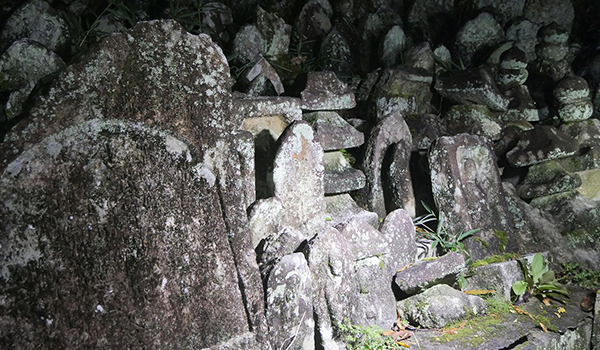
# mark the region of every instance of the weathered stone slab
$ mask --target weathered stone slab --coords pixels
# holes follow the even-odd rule
[[[323,149],[314,139],[313,128],[305,121],[296,121],[287,128],[280,138],[280,145],[275,157],[273,173],[274,194],[281,200],[285,214],[281,225],[295,228],[302,232],[307,238],[311,238],[325,227],[325,208],[323,178],[324,174],[323,157]]]
[[[513,84],[503,89],[505,96],[511,100],[505,112],[501,114],[501,119],[504,121],[530,121],[532,122],[540,120],[540,114],[533,99],[530,94],[527,86],[523,85],[515,85]]]
[[[377,214],[372,212],[367,211],[360,207],[356,203],[349,194],[345,193],[344,194],[328,196],[325,197],[328,225],[336,227],[340,224],[346,223],[355,218],[360,219],[368,223],[375,228],[379,226],[379,219]]]
[[[237,93],[234,96],[232,112],[240,117],[236,119],[243,121],[252,118],[257,118],[273,116],[278,116],[288,124],[296,120],[302,120],[302,111],[300,108],[300,99],[291,97],[277,97],[263,96],[253,97]]]
[[[511,292],[514,282],[524,279],[522,270],[519,264],[515,259],[510,261],[496,263],[478,267],[475,270],[473,276],[466,278],[466,283],[463,289],[468,290],[474,289],[479,290],[494,290],[497,292],[495,295],[509,302],[511,301]]]
[[[413,324],[427,328],[440,328],[451,322],[459,320],[465,317],[469,314],[479,316],[484,315],[487,310],[487,304],[482,298],[472,295],[465,294],[445,284],[439,284],[419,294],[397,302],[399,317]]]
[[[494,141],[499,140],[502,136],[503,125],[493,113],[485,105],[456,105],[451,107],[449,111],[445,114],[444,120],[447,126],[447,130],[452,134],[468,133],[474,135],[484,136]]]
[[[522,199],[529,200],[535,198],[573,190],[581,186],[582,182],[581,178],[576,174],[569,173],[557,162],[553,160],[533,165],[528,169],[527,174],[522,182],[516,186],[517,192]]]
[[[270,197],[270,198],[258,200],[249,208],[248,222],[253,247],[256,248],[261,240],[272,234],[277,233],[282,228],[281,223],[285,214],[283,208],[281,201],[276,197]]]
[[[458,55],[467,67],[473,60],[473,56],[481,50],[488,49],[500,43],[504,38],[504,31],[502,27],[491,14],[482,11],[478,16],[466,22],[462,28],[456,33],[456,44]]]
[[[59,55],[32,40],[26,39],[21,39],[14,42],[5,50],[0,58],[0,92],[7,92],[12,91],[5,106],[5,112],[10,120],[11,119],[21,114],[23,106],[39,80],[64,68],[65,64]]]
[[[47,332],[52,331],[57,344],[70,344],[74,347],[103,346],[121,348],[137,344],[180,348],[213,346],[251,331],[260,339],[266,329],[262,286],[248,232],[245,212],[244,179],[240,158],[242,142],[230,133],[242,123],[232,117],[227,62],[220,49],[205,35],[189,35],[175,21],[153,21],[140,23],[127,32],[106,37],[75,64],[65,70],[23,120],[9,132],[0,147],[0,171],[6,179],[18,174],[20,181],[2,187],[5,191],[32,184],[20,180],[31,175],[40,191],[36,204],[47,209],[34,209],[25,221],[18,207],[3,207],[3,233],[31,226],[32,243],[43,236],[47,242],[40,255],[54,254],[53,261],[64,261],[63,265],[30,264],[24,267],[14,266],[10,272],[17,287],[23,283],[45,286],[35,295],[18,299],[21,304],[6,306],[6,310],[34,310],[36,305],[44,304],[54,328],[40,327],[39,316],[20,312],[17,331],[31,333],[29,346],[36,343],[47,345]],[[31,202],[26,192],[21,189],[6,197],[17,201]],[[40,168],[27,167],[28,162],[50,162]],[[33,278],[30,268],[48,271]],[[230,330],[231,321],[242,325],[236,332]],[[171,307],[173,298],[177,298],[177,312]]]
[[[486,106],[495,111],[506,111],[510,101],[500,93],[491,75],[487,71],[482,68],[476,68],[455,73],[448,77],[437,77],[434,87],[439,94],[448,99],[457,103],[470,105],[475,104],[481,104]]]
[[[320,72],[312,71],[308,73],[306,88],[301,93],[301,108],[304,110],[329,110],[350,109],[356,106],[354,94],[349,88],[336,77],[335,73],[328,71]]]
[[[269,324],[268,341],[273,349],[314,349],[314,327],[312,295],[313,286],[311,272],[302,253],[294,253],[283,257],[272,270],[267,281],[266,298],[266,318]]]
[[[347,122],[338,114],[334,112],[315,112],[303,114],[303,119],[309,122],[312,126],[315,132],[315,140],[320,143],[325,151],[336,150],[359,147],[364,143],[364,134],[360,132]]]
[[[203,165],[196,152],[186,141],[161,130],[133,122],[91,120],[57,133],[28,148],[4,169],[0,182],[2,224],[2,280],[0,293],[7,298],[2,310],[4,341],[16,348],[25,348],[37,344],[41,346],[95,347],[99,344],[112,348],[126,348],[134,344],[160,345],[175,348],[209,346],[240,334],[229,326],[237,323],[241,329],[249,330],[239,278],[231,249],[214,173]],[[24,288],[38,286],[26,292]]]
[[[408,211],[400,208],[389,213],[382,222],[379,229],[385,238],[390,250],[389,257],[389,261],[385,263],[392,266],[387,266],[386,269],[390,274],[390,278],[399,269],[403,267],[407,264],[413,261],[417,251],[415,236],[415,228]]]
[[[410,217],[416,217],[416,204],[410,168],[411,149],[410,144],[405,142],[401,142],[391,145],[388,151],[389,163],[384,161],[385,180],[383,184],[385,193],[390,193],[386,199],[386,210],[404,209]]]
[[[514,167],[521,167],[540,163],[549,160],[567,157],[575,154],[578,150],[579,146],[576,140],[565,133],[551,126],[540,126],[530,131],[524,133],[515,147],[507,153],[506,157],[510,165]]]
[[[464,242],[472,258],[478,259],[497,253],[501,250],[514,251],[516,243],[513,237],[513,229],[494,154],[487,140],[478,136],[462,134],[452,137],[441,137],[433,144],[428,156],[431,169],[432,192],[439,211],[439,217],[448,231],[455,235],[474,229],[481,229],[473,235],[479,239],[475,240],[474,237],[467,238]],[[498,230],[508,233],[506,243],[494,236]]]
[[[398,113],[392,113],[380,121],[372,130],[366,148],[362,167],[367,179],[368,188],[366,198],[368,209],[375,212],[382,218],[386,216],[385,200],[382,181],[383,163],[388,148],[395,143],[399,143],[408,149],[412,149],[412,137],[402,116]]]
[[[465,260],[460,254],[453,252],[449,252],[441,257],[431,260],[417,262],[405,269],[396,273],[394,277],[394,282],[402,293],[407,296],[418,293],[432,286],[440,284],[453,284],[456,280],[457,276],[465,266]]]
[[[363,320],[356,310],[359,298],[354,268],[355,258],[352,254],[350,245],[344,236],[334,228],[328,228],[317,235],[309,244],[308,264],[312,273],[313,287],[313,299],[316,337],[321,343],[316,345],[316,349],[320,346],[325,349],[341,350],[346,348],[342,341],[339,337],[339,328],[337,323],[348,320],[353,324],[361,324]]]
[[[379,78],[371,91],[371,98],[376,109],[377,119],[380,119],[393,112],[398,112],[404,115],[426,113],[430,112],[430,104],[432,97],[431,87],[433,80],[433,76],[421,70],[401,68],[383,70],[380,74]]]
[[[411,115],[404,117],[411,133],[413,141],[413,148],[417,150],[427,150],[433,141],[442,136],[446,136],[448,135],[445,124],[438,115],[432,114],[423,114],[419,115]]]
[[[363,172],[350,166],[341,152],[337,151],[330,152],[325,152],[323,157],[324,163],[324,190],[325,194],[337,194],[362,189],[366,183],[366,178]]]

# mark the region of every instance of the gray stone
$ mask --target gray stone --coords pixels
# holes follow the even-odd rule
[[[266,296],[266,316],[269,326],[269,330],[267,338],[272,348],[277,349],[298,349],[307,350],[315,348],[314,339],[314,327],[312,293],[313,287],[311,272],[302,253],[294,253],[283,257],[272,270],[267,281]]]
[[[475,54],[484,49],[489,48],[501,42],[504,38],[504,32],[501,25],[488,13],[482,12],[475,18],[469,21],[460,29],[456,35],[456,44],[459,56],[466,66],[470,65],[473,59]]]
[[[515,147],[507,153],[506,157],[510,165],[514,167],[522,167],[539,163],[549,160],[567,157],[575,154],[579,148],[576,140],[565,133],[551,126],[539,126],[532,130],[524,133]]]
[[[435,70],[435,62],[434,55],[429,42],[424,42],[411,47],[405,54],[404,66],[408,68],[419,70],[423,70],[429,74],[433,74]]]
[[[354,267],[355,258],[352,254],[350,245],[344,236],[334,228],[328,228],[317,235],[309,244],[308,263],[312,273],[313,287],[313,298],[316,338],[320,340],[316,347],[336,350],[346,349],[342,339],[339,339],[339,322],[350,322],[354,324],[363,324],[364,317],[359,316],[357,308],[359,296]]]
[[[483,136],[495,141],[499,140],[502,136],[503,124],[485,105],[453,105],[444,117],[448,132],[451,134],[470,133],[468,134]]]
[[[391,212],[386,216],[379,229],[383,235],[389,247],[390,252],[385,262],[386,266],[386,270],[391,278],[397,270],[412,262],[417,251],[415,236],[415,228],[408,212],[403,209],[398,209]]]
[[[6,21],[0,35],[0,52],[4,51],[13,41],[26,38],[39,43],[48,49],[62,55],[68,54],[70,41],[68,26],[58,12],[45,1],[41,0],[34,0],[26,3],[21,7],[15,10]]]
[[[313,130],[307,122],[301,121],[294,121],[284,132],[280,138],[280,145],[275,157],[273,173],[274,195],[280,199],[285,213],[282,223],[283,226],[289,226],[297,229],[307,238],[313,237],[325,227],[325,209],[323,179],[324,168],[323,163],[323,151],[321,146],[315,142]]]
[[[501,114],[501,119],[506,122],[517,121],[530,121],[532,122],[540,120],[540,114],[531,95],[527,86],[515,84],[513,83],[503,88],[504,95],[510,100],[507,110]]]
[[[487,303],[480,297],[465,294],[445,284],[439,284],[418,295],[413,296],[399,302],[397,307],[400,318],[407,320],[412,324],[415,324],[425,328],[439,328],[443,327],[447,324],[461,319],[469,314],[478,316],[486,314],[487,308]]]
[[[217,2],[209,2],[203,4],[201,15],[201,23],[208,29],[207,32],[211,32],[211,38],[221,47],[226,47],[223,45],[230,44],[231,39],[230,36],[230,29],[233,24],[233,17],[231,9],[225,4]]]
[[[323,159],[325,172],[324,175],[324,188],[325,194],[338,194],[361,189],[366,185],[366,178],[363,172],[350,166],[341,152],[337,151],[325,152]]]
[[[271,235],[279,232],[282,227],[281,223],[284,215],[282,203],[277,197],[271,197],[266,199],[261,199],[255,202],[249,209],[248,219],[249,223],[249,230],[251,235],[252,245],[255,249],[261,241]]]
[[[234,45],[233,50],[236,58],[242,65],[257,62],[267,51],[267,42],[258,29],[254,24],[248,24],[244,26],[236,33],[233,44]]]
[[[448,48],[444,45],[440,45],[434,49],[433,53],[436,60],[435,74],[438,76],[444,73],[446,73],[453,64],[452,60],[452,56]]]
[[[574,20],[574,8],[572,2],[569,0],[528,0],[523,9],[523,16],[527,19],[534,23],[545,25],[555,22],[570,31]]]
[[[436,79],[434,88],[440,95],[457,103],[470,105],[475,104],[481,104],[486,106],[495,111],[506,111],[509,101],[499,91],[492,77],[487,71],[481,68],[472,69],[458,72],[448,77],[440,77]]]
[[[43,255],[51,254],[63,265],[38,265],[48,273],[26,277],[32,265],[10,268],[11,275],[45,287],[36,296],[20,299],[23,304],[5,306],[7,318],[12,309],[33,310],[38,303],[47,304],[54,328],[38,328],[40,315],[28,315],[20,311],[19,329],[32,332],[29,345],[46,341],[51,330],[57,342],[75,347],[97,346],[106,340],[106,346],[116,348],[161,342],[166,347],[205,347],[253,330],[259,339],[266,328],[263,307],[263,291],[247,228],[244,189],[238,139],[228,131],[241,123],[231,113],[231,98],[227,81],[229,74],[225,57],[206,35],[190,35],[173,21],[141,22],[126,33],[109,36],[61,74],[24,120],[9,132],[0,147],[4,180],[3,191],[30,185],[24,178],[44,175],[43,179],[33,180],[40,191],[36,205],[47,208],[31,212],[31,220],[23,222],[17,206],[2,208],[3,232],[31,226],[37,236],[47,231]],[[172,298],[178,298],[183,313],[170,309]],[[15,201],[30,202],[28,198],[4,193]],[[40,168],[25,166],[26,162],[39,162]],[[231,323],[240,324],[240,329],[231,331]],[[58,180],[67,190],[56,190]],[[205,305],[205,294],[215,298]],[[140,335],[137,339],[128,338],[133,331]],[[141,280],[129,288],[132,278]]]
[[[344,194],[334,195],[325,197],[326,204],[327,218],[328,225],[335,227],[340,227],[339,224],[344,225],[354,219],[359,219],[366,222],[370,225],[375,228],[379,226],[379,219],[376,213],[370,212],[365,210],[356,204],[356,203],[349,194],[345,193]]]
[[[455,236],[473,229],[481,229],[472,236],[463,241],[471,257],[477,259],[496,254],[501,250],[514,251],[516,247],[512,226],[494,154],[488,141],[482,137],[462,134],[452,137],[441,137],[432,146],[428,155],[431,172],[432,191],[439,213],[439,217],[443,222],[445,228]],[[507,242],[503,242],[495,236],[496,230],[507,232]]]
[[[22,112],[24,104],[38,81],[43,78],[57,72],[65,67],[63,60],[56,54],[35,41],[28,39],[20,39],[13,42],[0,57],[0,92],[6,92],[11,91],[5,111],[9,118],[17,116]]]
[[[535,66],[536,71],[543,75],[550,77],[555,82],[563,78],[570,70],[570,65],[566,58],[569,51],[568,40],[569,34],[568,30],[556,23],[557,22],[553,22],[540,28],[537,35],[540,43],[536,47],[536,52],[537,58]]]
[[[520,197],[526,200],[558,193],[570,191],[579,187],[582,183],[581,178],[576,174],[568,173],[557,161],[549,161],[533,165],[529,168],[526,176],[522,182],[516,188]]]
[[[520,85],[524,84],[528,77],[527,64],[527,58],[525,52],[515,45],[500,55],[499,71],[498,69],[497,81],[501,85],[507,85],[514,83]]]
[[[396,65],[399,60],[406,45],[406,37],[403,30],[398,24],[389,29],[382,41],[381,48],[381,59],[383,67],[386,68]]]
[[[304,113],[303,119],[309,122],[312,126],[315,132],[315,140],[320,143],[325,151],[336,150],[359,147],[364,143],[364,134],[358,131],[338,114],[335,112],[323,112]]]
[[[277,72],[265,58],[260,58],[256,64],[243,76],[243,81],[247,84],[246,93],[251,96],[280,95],[285,91],[280,78]],[[274,90],[274,93],[270,92]]]
[[[563,122],[570,122],[588,119],[593,115],[593,105],[590,96],[590,89],[585,79],[578,77],[567,76],[555,84],[554,95],[558,102],[559,102],[558,115]]]
[[[339,80],[333,72],[318,72],[312,71],[308,73],[306,88],[301,93],[301,108],[304,110],[329,110],[350,109],[355,107],[356,103],[354,93],[343,83]]]
[[[311,0],[304,5],[301,10],[296,23],[296,29],[300,37],[300,40],[305,41],[316,40],[321,38],[331,31],[332,25],[328,15],[322,5],[319,1]]]
[[[302,111],[300,107],[300,99],[289,97],[276,97],[260,96],[256,97],[238,94],[236,94],[233,103],[233,113],[239,117],[235,118],[242,120],[244,124],[251,123],[248,119],[255,118],[275,118],[281,120],[275,124],[285,123],[286,126],[293,121],[302,119]],[[245,130],[251,131],[250,128],[241,127]],[[275,139],[277,139],[283,130],[282,129]]]
[[[413,149],[418,150],[428,150],[433,141],[442,136],[447,136],[448,134],[445,125],[439,115],[433,114],[422,114],[420,115],[409,115],[405,117],[405,120],[411,133],[413,141]]]
[[[247,131],[239,130],[232,133],[237,141],[235,144],[238,157],[240,161],[240,167],[243,184],[243,192],[242,194],[244,201],[245,208],[249,208],[256,200],[256,191],[255,180],[256,176],[255,165],[255,156],[254,139],[253,134]]]
[[[465,267],[465,259],[459,254],[454,252],[450,252],[440,257],[432,260],[421,261],[417,262],[403,270],[397,272],[394,277],[394,281],[401,293],[407,296],[417,294],[430,287],[441,284],[454,284],[457,280],[458,274],[462,272]]]
[[[282,18],[273,13],[269,13],[265,11],[258,5],[257,10],[256,25],[258,29],[267,43],[267,48],[265,54],[265,56],[271,59],[276,59],[280,58],[288,53],[292,28],[290,25],[286,24]]]
[[[430,105],[432,97],[431,86],[433,79],[432,75],[428,74],[427,72],[404,68],[384,69],[371,92],[370,102],[375,105],[376,118],[380,119],[393,112],[398,112],[404,115],[413,114],[428,113],[431,109]]]
[[[512,285],[517,281],[524,280],[522,269],[516,260],[512,260],[510,261],[490,264],[475,268],[472,276],[466,278],[466,283],[463,289],[466,290],[495,290],[496,292],[495,296],[503,299],[509,303],[511,300]]]
[[[321,43],[319,51],[318,58],[321,63],[323,70],[335,72],[338,76],[343,77],[345,81],[349,81],[352,76],[352,53],[348,42],[342,33],[334,28],[325,37]]]
[[[7,297],[2,314],[6,331],[4,340],[16,348],[47,345],[51,333],[55,345],[81,348],[101,344],[113,348],[159,344],[173,348],[210,346],[250,329],[240,286],[241,282],[228,238],[230,234],[215,178],[228,175],[201,170],[202,158],[196,155],[198,151],[185,140],[160,129],[129,121],[103,121],[95,119],[67,128],[29,147],[7,166],[0,181],[2,197],[11,199],[1,204],[3,241],[1,294]],[[23,283],[38,285],[32,295],[12,294],[24,287]],[[261,310],[262,299],[254,299],[255,306]],[[239,330],[231,330],[232,322],[240,326]],[[36,305],[44,305],[43,310],[36,311]],[[172,307],[172,300],[177,300],[177,308]]]
[[[515,46],[522,50],[526,54],[527,62],[533,62],[537,57],[535,50],[535,46],[537,43],[537,32],[541,25],[522,18],[521,19],[517,19],[506,29],[506,39],[515,42]]]
[[[576,173],[581,180],[581,186],[577,190],[580,194],[592,200],[596,201],[600,201],[600,190],[599,186],[600,182],[600,169],[594,169],[590,170],[582,171]]]
[[[306,238],[302,233],[295,229],[290,227],[285,227],[276,233],[271,234],[262,240],[257,248],[255,249],[260,269],[264,279],[266,279],[274,265],[284,256],[297,252],[299,247],[306,242]]]
[[[410,171],[410,160],[412,148],[410,144],[403,142],[391,144],[388,150],[389,163],[384,163],[384,178],[388,181],[383,181],[383,185],[386,193],[390,193],[386,199],[386,210],[404,209],[410,217],[416,217],[416,205],[415,196],[413,190],[412,179]]]
[[[592,147],[596,148],[600,147],[600,120],[596,119],[588,119],[588,120],[576,122],[568,123],[561,125],[559,129],[577,140],[580,148]]]
[[[377,213],[382,218],[386,216],[386,212],[385,199],[383,189],[382,174],[385,170],[383,167],[384,158],[388,149],[392,144],[399,143],[409,149],[412,149],[412,137],[404,120],[401,114],[397,113],[392,113],[381,120],[371,131],[371,135],[367,143],[362,167],[367,179],[366,200],[366,204],[368,209]]]

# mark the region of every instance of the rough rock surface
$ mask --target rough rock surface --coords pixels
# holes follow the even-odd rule
[[[412,149],[412,137],[402,115],[396,112],[388,115],[377,124],[371,131],[371,135],[367,142],[363,164],[363,170],[367,178],[368,190],[367,188],[366,202],[368,209],[375,212],[382,218],[386,216],[386,212],[385,199],[383,190],[382,175],[385,157],[389,147],[397,143],[409,149]]]
[[[482,68],[477,68],[458,72],[448,77],[439,77],[436,81],[434,87],[437,92],[444,97],[458,103],[470,105],[475,104],[481,104],[486,106],[495,111],[506,111],[509,103],[509,100],[501,94],[489,72]]]
[[[269,324],[268,341],[273,349],[300,349],[305,350],[314,349],[314,326],[312,298],[312,277],[303,253],[294,253],[283,257],[272,270],[268,278],[266,292],[266,318]]]
[[[325,208],[323,178],[324,174],[323,157],[323,149],[314,139],[314,132],[310,125],[303,121],[296,121],[287,128],[279,139],[280,144],[275,157],[273,173],[274,195],[280,199],[285,213],[282,222],[282,226],[288,226],[298,229],[307,238],[311,238],[325,227]]]
[[[425,328],[440,328],[453,321],[459,320],[468,314],[479,315],[484,315],[487,309],[487,303],[480,297],[465,294],[445,284],[439,284],[421,293],[398,302],[398,313],[401,318]]]
[[[562,131],[550,126],[539,126],[533,130],[523,133],[517,145],[507,153],[506,157],[510,165],[514,167],[521,167],[535,164],[554,159],[562,158],[574,155],[578,149],[578,144],[576,140]]]
[[[432,260],[422,261],[416,263],[403,270],[396,273],[394,277],[394,281],[403,295],[412,295],[420,292],[432,286],[439,284],[454,284],[458,275],[465,268],[465,259],[459,254],[454,252],[450,252],[440,257]]]
[[[356,104],[354,93],[343,83],[339,80],[333,72],[317,72],[313,71],[308,73],[306,88],[301,93],[301,108],[305,110],[333,110],[354,108]]]
[[[106,37],[99,46],[61,74],[44,98],[39,99],[26,120],[14,127],[0,146],[3,198],[11,198],[1,206],[4,247],[15,247],[3,253],[3,294],[8,297],[1,313],[7,322],[4,339],[17,347],[26,339],[32,344],[45,344],[51,332],[56,346],[105,346],[117,348],[140,344],[148,346],[187,347],[211,346],[254,330],[261,337],[265,325],[260,277],[248,236],[243,191],[243,178],[235,139],[222,137],[239,121],[231,121],[231,97],[227,83],[228,71],[225,57],[206,35],[188,35],[173,21],[154,21],[139,24],[126,33]],[[27,294],[12,295],[26,284],[40,286]],[[37,306],[43,305],[46,322],[41,325]],[[237,324],[241,327],[234,331],[230,324]]]
[[[456,136],[439,138],[433,145],[428,155],[431,168],[432,191],[439,211],[439,216],[453,235],[475,229],[481,229],[473,237],[467,238],[464,242],[472,258],[478,259],[495,254],[502,250],[514,251],[516,244],[512,235],[513,229],[494,154],[486,139],[476,136],[462,134]],[[508,234],[507,243],[494,236],[497,229]]]

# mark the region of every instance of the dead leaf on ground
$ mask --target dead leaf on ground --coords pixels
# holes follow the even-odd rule
[[[466,294],[473,295],[483,295],[496,293],[498,291],[492,290],[482,290],[475,289],[471,290],[467,290],[463,292]]]
[[[404,330],[397,331],[391,330],[387,330],[382,333],[382,335],[391,337],[395,340],[397,341],[406,339],[412,336],[413,332],[412,331]]]
[[[549,306],[551,305],[550,299],[548,298],[543,298],[542,301],[544,305]]]

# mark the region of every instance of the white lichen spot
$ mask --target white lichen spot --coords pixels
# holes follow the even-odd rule
[[[103,307],[99,304],[97,306],[96,304],[95,311],[95,312],[99,313],[103,313],[105,311]]]
[[[31,225],[27,225],[27,226],[22,233],[13,231],[8,234],[8,238],[0,247],[0,264],[2,267],[0,270],[0,276],[7,282],[10,278],[9,266],[25,266],[29,262],[39,260],[42,256],[41,252],[38,245],[38,239],[35,228]],[[10,252],[10,254],[6,254],[6,252]]]
[[[202,163],[198,163],[197,165],[193,167],[193,169],[199,181],[202,178],[206,180],[208,182],[209,186],[210,187],[215,186],[214,185],[216,181],[216,176],[214,175],[212,167],[210,167]]]
[[[165,287],[168,281],[167,278],[163,277],[161,281],[160,289],[163,290],[164,290]]]
[[[173,159],[174,160],[178,158],[183,154],[185,154],[185,157],[188,162],[191,161],[191,155],[189,151],[188,146],[182,141],[172,136],[167,136],[165,139],[165,144],[167,152],[171,154]]]
[[[165,228],[167,229],[175,227],[175,218],[173,217],[168,217],[166,220],[165,224]]]

